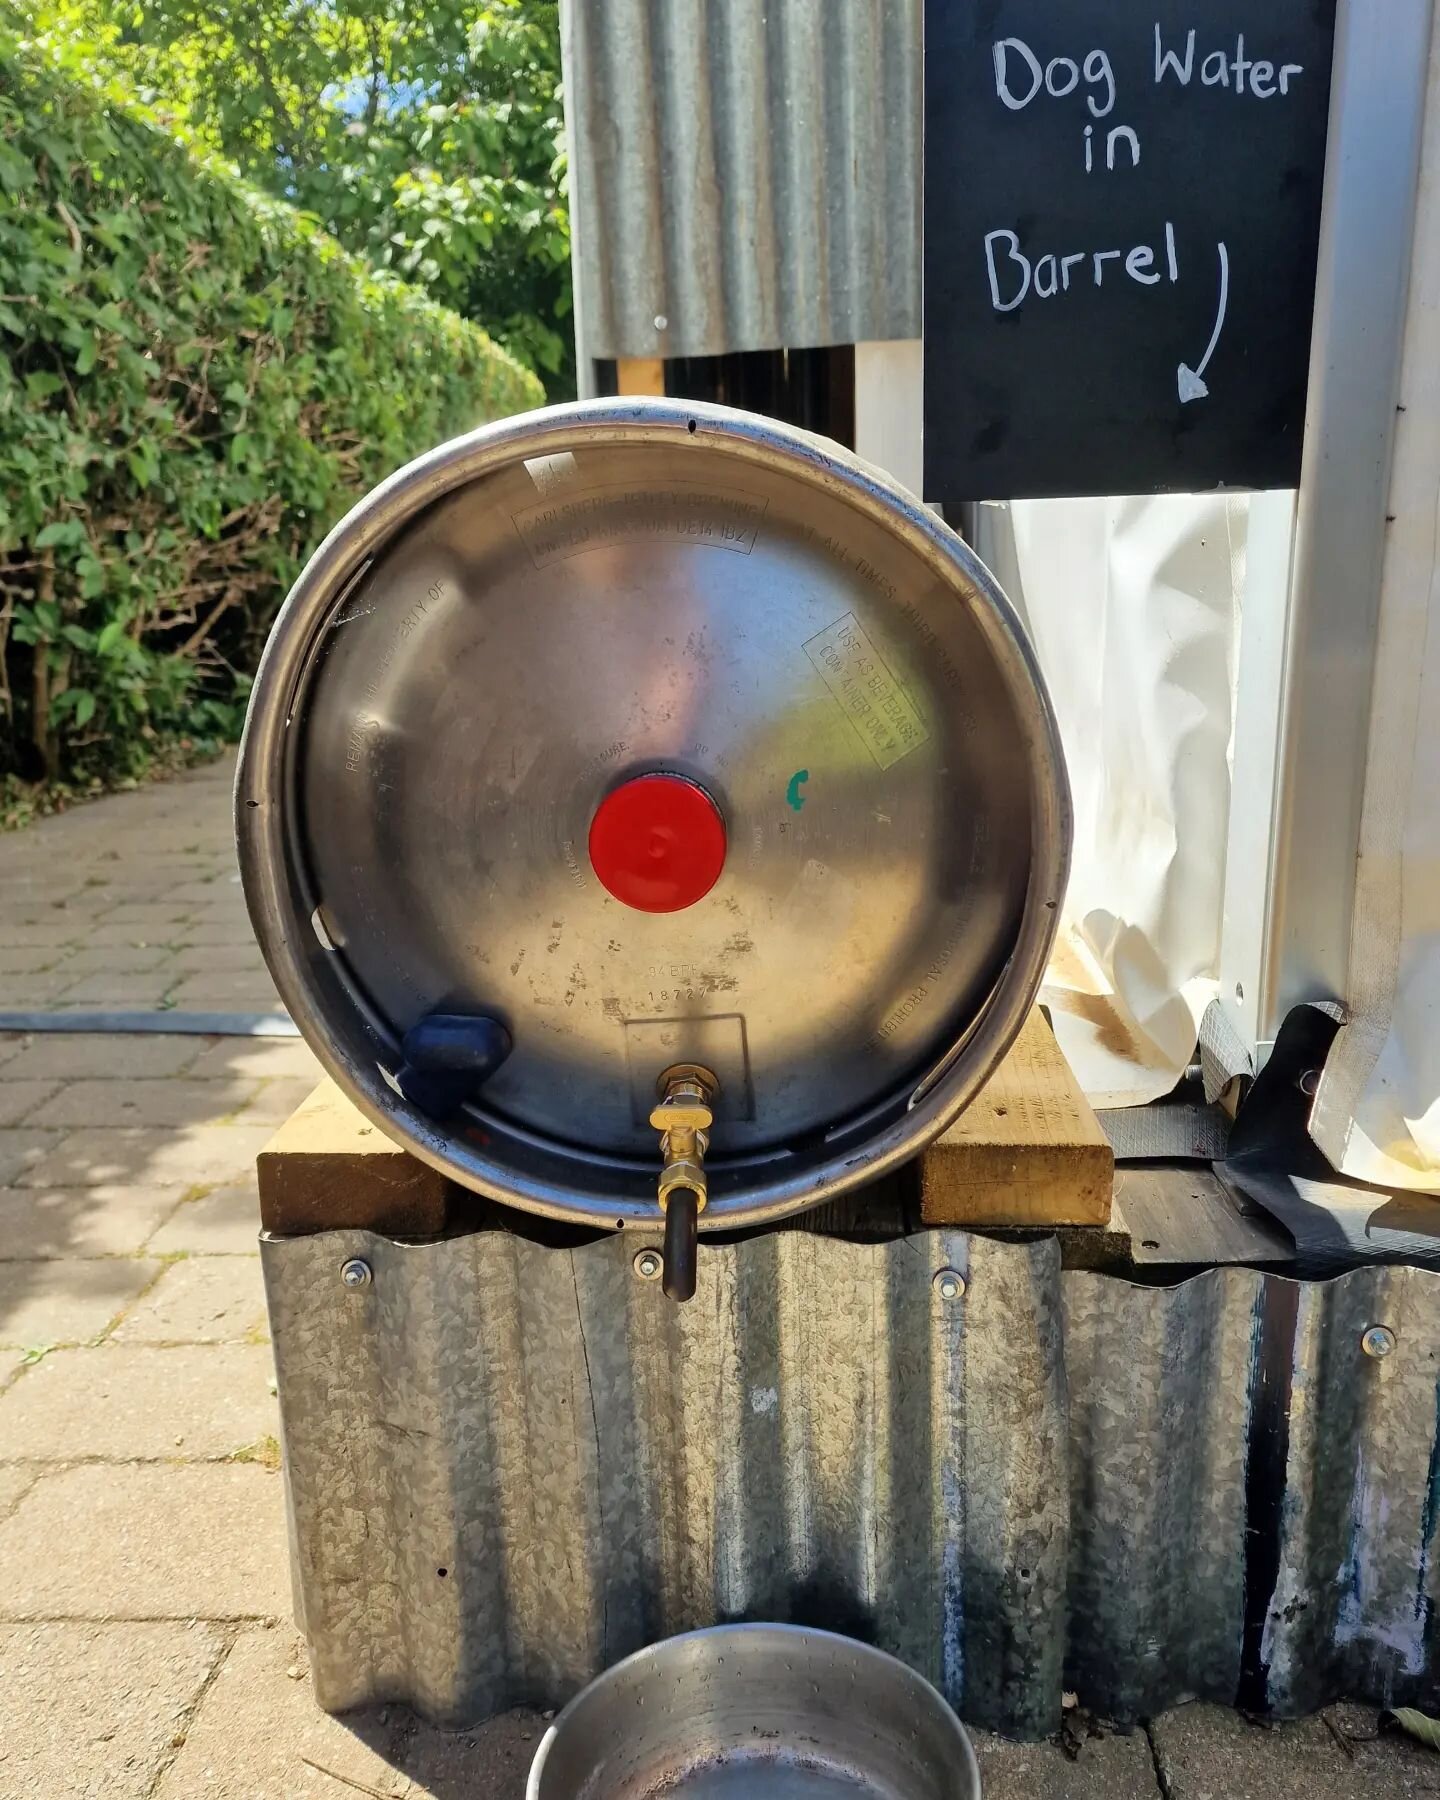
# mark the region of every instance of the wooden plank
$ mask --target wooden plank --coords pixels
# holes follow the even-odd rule
[[[1112,1149],[1041,1013],[1034,1011],[988,1085],[955,1124],[923,1156],[920,1173],[921,1217],[924,1223],[996,1226],[1104,1225],[1110,1217],[1114,1169]]]
[[[925,1224],[1034,1227],[1104,1225],[1109,1218],[1114,1165],[1110,1147],[1041,1014],[1034,1013],[993,1080],[966,1113],[921,1159],[919,1170],[920,1220]],[[470,1197],[370,1124],[327,1078],[279,1131],[258,1157],[262,1226],[276,1235],[294,1235],[343,1227],[372,1229],[403,1237],[439,1233]],[[906,1228],[898,1189],[877,1216],[848,1220],[845,1235]],[[837,1227],[821,1215],[809,1228]],[[867,1195],[867,1215],[876,1198]]]
[[[1129,1274],[1133,1272],[1133,1235],[1117,1194],[1112,1200],[1109,1219],[1103,1225],[1057,1226],[1054,1231],[1060,1249],[1062,1270],[1069,1270]]]
[[[621,358],[616,361],[617,394],[621,396],[664,397],[666,393],[664,363],[662,358]]]
[[[1116,1173],[1116,1197],[1131,1227],[1135,1265],[1205,1267],[1226,1264],[1281,1265],[1294,1261],[1295,1247],[1288,1234],[1260,1213],[1244,1214],[1217,1177],[1204,1167],[1126,1166]]]
[[[398,1236],[430,1236],[445,1229],[451,1184],[440,1172],[419,1161],[373,1126],[327,1077],[258,1154],[257,1169],[263,1229],[277,1235],[298,1235],[339,1228],[370,1229]]]

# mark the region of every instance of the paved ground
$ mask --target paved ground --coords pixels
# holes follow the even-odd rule
[[[276,1412],[256,1249],[255,1152],[315,1081],[315,1062],[299,1042],[174,1036],[0,1035],[0,1800],[190,1800],[519,1799],[543,1720],[515,1713],[460,1734],[432,1730],[399,1705],[335,1720],[318,1712],[309,1693],[303,1646],[290,1620]],[[275,999],[248,936],[229,848],[228,766],[103,802],[0,840],[0,1007],[270,1011]],[[1193,1705],[1165,1715],[1143,1733],[1083,1737],[1074,1761],[1055,1745],[1020,1747],[980,1738],[986,1800],[1395,1800],[1440,1793],[1440,1755],[1376,1736],[1375,1715],[1355,1709],[1270,1732],[1227,1712]]]
[[[5,926],[0,942],[0,1010],[165,1010],[238,1013],[273,1012],[279,1004],[249,929],[235,865],[230,809],[233,757],[182,776],[96,801],[0,838],[0,894]]]

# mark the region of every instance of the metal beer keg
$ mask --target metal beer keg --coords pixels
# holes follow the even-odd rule
[[[666,1291],[693,1288],[695,1231],[761,1225],[854,1187],[911,1157],[962,1111],[1012,1041],[1041,981],[1063,893],[1070,837],[1069,801],[1056,727],[1034,660],[1011,608],[983,565],[940,520],[842,448],[743,413],[658,399],[559,406],[485,428],[427,454],[380,485],[331,532],[297,582],[276,623],[255,684],[240,760],[236,812],[244,886],[257,935],[286,1006],[338,1085],[391,1137],[468,1187],[533,1213],[610,1228],[667,1222]]]

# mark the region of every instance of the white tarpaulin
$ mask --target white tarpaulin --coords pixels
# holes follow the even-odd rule
[[[1045,993],[1062,1046],[1092,1102],[1103,1107],[1139,1104],[1168,1092],[1195,1055],[1198,1019],[1216,988],[1230,791],[1229,753],[1247,509],[1245,498],[1210,495],[1025,501],[979,508],[977,548],[1015,602],[1032,637],[1058,716],[1075,801],[1075,849],[1062,936]]]
[[[1435,563],[1440,552],[1440,147],[1440,51],[1432,47],[1405,332],[1380,613],[1346,999],[1351,1015],[1327,1061],[1311,1124],[1312,1134],[1333,1163],[1346,1173],[1380,1184],[1440,1191],[1440,584]]]

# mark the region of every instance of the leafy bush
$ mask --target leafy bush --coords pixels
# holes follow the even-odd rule
[[[308,551],[356,495],[415,453],[485,419],[539,403],[541,386],[478,328],[347,255],[309,219],[247,187],[228,167],[194,149],[102,80],[68,80],[0,23],[0,774],[77,781],[137,773],[165,739],[233,735],[265,631]]]
[[[33,0],[34,19],[63,67],[120,69],[206,145],[234,162],[246,179],[316,217],[344,246],[426,288],[430,296],[477,320],[544,379],[553,399],[574,396],[569,239],[562,109],[559,9],[554,0]]]

